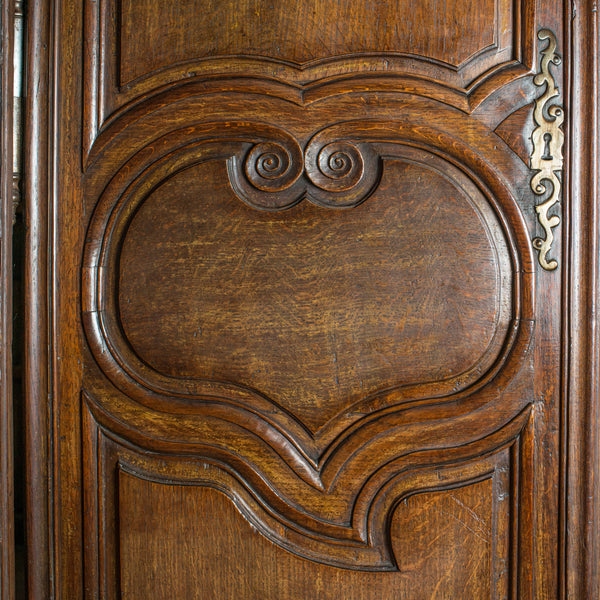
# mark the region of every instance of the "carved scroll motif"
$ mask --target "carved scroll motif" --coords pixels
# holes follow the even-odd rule
[[[554,259],[547,260],[547,255],[551,249],[554,238],[552,229],[560,224],[560,216],[549,214],[550,209],[559,202],[561,182],[557,174],[562,171],[563,163],[562,149],[565,136],[560,128],[564,120],[564,110],[557,104],[549,105],[553,98],[560,94],[550,70],[550,64],[559,65],[562,58],[556,53],[557,43],[556,36],[550,30],[542,29],[538,33],[539,40],[548,40],[548,45],[542,52],[540,71],[534,78],[534,83],[538,86],[546,86],[545,92],[535,101],[534,119],[537,126],[532,134],[533,148],[530,163],[531,169],[537,171],[531,180],[531,188],[537,196],[549,195],[546,200],[535,207],[539,222],[545,231],[545,237],[535,237],[532,243],[539,254],[538,261],[545,270],[555,270],[559,263]]]
[[[348,208],[356,206],[365,200],[375,190],[381,174],[381,159],[368,143],[329,139],[327,129],[315,134],[303,150],[294,138],[280,131],[278,141],[264,141],[256,144],[243,156],[235,156],[230,159],[228,168],[231,185],[237,195],[250,205],[261,210],[281,210],[294,205],[305,197],[312,202],[325,207]]]

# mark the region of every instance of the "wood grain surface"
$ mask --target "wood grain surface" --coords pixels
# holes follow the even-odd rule
[[[300,64],[347,54],[404,53],[436,60],[457,67],[488,47],[499,43],[506,45],[510,38],[502,28],[502,22],[511,22],[513,8],[509,2],[501,2],[501,9],[497,11],[495,1],[427,0],[415,4],[405,1],[378,0],[367,3],[341,0],[331,3],[320,3],[306,0],[285,4],[264,0],[257,0],[240,5],[230,0],[223,2],[208,1],[201,8],[192,0],[179,3],[165,2],[158,6],[149,0],[138,2],[124,1],[121,5],[121,36],[120,69],[122,85],[148,73],[184,60],[223,55],[251,55],[264,56]],[[158,29],[163,33],[159,44],[144,34]]]
[[[597,14],[590,0],[572,3],[439,0],[416,2],[201,2],[97,1],[37,0],[29,11],[26,183],[28,229],[26,338],[29,598],[121,598],[395,598],[590,599],[597,598],[597,373],[597,146]],[[532,190],[531,154],[557,165],[531,136],[541,120],[556,118],[554,111],[532,119],[532,107],[543,90],[533,75],[543,70],[560,91],[552,98],[567,119],[546,145],[565,156],[559,200],[551,208],[555,272],[542,269],[533,240],[544,234],[536,205],[544,201],[539,187]],[[556,59],[549,63],[548,40],[556,38]]]
[[[321,598],[331,600],[340,596],[353,600],[368,600],[373,598],[429,600],[462,596],[475,599],[490,598],[492,582],[492,484],[490,479],[448,491],[418,494],[403,501],[393,513],[390,530],[391,540],[398,562],[398,571],[383,574],[354,571],[314,564],[279,549],[255,531],[223,494],[213,489],[162,485],[122,475],[119,491],[123,508],[119,515],[122,598],[141,600],[154,598],[164,600],[176,597],[221,600],[243,597],[270,600],[295,600],[299,598]],[[186,520],[187,514],[204,515],[221,514],[218,526],[206,518]],[[125,566],[137,563],[143,567],[133,571]],[[471,576],[466,582],[459,575],[467,571]],[[220,564],[220,573],[209,566]],[[133,499],[144,498],[143,505]],[[454,568],[448,571],[449,562]]]
[[[410,384],[430,384],[450,378],[468,382],[467,372],[477,365],[479,371],[489,368],[497,356],[509,319],[502,311],[501,298],[511,292],[503,289],[498,254],[508,255],[506,247],[496,247],[477,208],[465,192],[423,166],[390,162],[375,195],[351,211],[322,208],[305,202],[282,213],[250,209],[228,189],[223,165],[212,163],[185,171],[169,179],[146,200],[128,227],[120,257],[119,294],[120,319],[127,341],[146,364],[172,377],[229,380],[263,393],[300,419],[310,430],[317,430],[340,411],[379,391]],[[151,288],[153,303],[147,303]]]

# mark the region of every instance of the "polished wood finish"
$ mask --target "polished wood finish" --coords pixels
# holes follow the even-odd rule
[[[570,97],[574,111],[570,133],[570,160],[569,165],[570,187],[567,192],[571,202],[570,269],[566,282],[568,303],[564,312],[568,325],[565,333],[574,342],[564,369],[567,402],[564,406],[563,469],[562,501],[565,518],[562,532],[564,569],[561,573],[561,593],[570,598],[600,596],[600,572],[598,568],[600,553],[600,479],[598,475],[600,440],[598,433],[600,386],[598,366],[599,331],[597,326],[599,293],[598,267],[599,215],[598,210],[600,161],[598,116],[599,110],[599,26],[597,4],[583,3],[581,16],[571,21],[571,54],[575,57],[570,66]],[[575,234],[581,227],[583,234]]]
[[[27,156],[28,246],[27,337],[29,597],[34,598],[450,598],[597,598],[597,478],[597,182],[597,13],[587,0],[573,8],[570,3],[426,1],[401,8],[398,2],[276,3],[89,1],[38,0],[30,9]],[[554,32],[563,62],[551,66],[567,114],[560,224],[551,250],[560,267],[551,273],[541,268],[532,240],[540,234],[530,166],[533,102],[540,92],[533,83],[546,42],[536,34],[544,27]]]
[[[171,486],[142,480],[123,474],[120,478],[120,523],[121,591],[123,598],[148,599],[169,599],[175,597],[214,599],[249,597],[270,600],[295,600],[299,598],[319,598],[330,600],[339,597],[341,589],[347,599],[401,598],[406,596],[420,600],[453,597],[486,598],[491,596],[490,585],[506,586],[500,549],[492,548],[494,522],[491,504],[483,505],[492,495],[492,479],[487,479],[447,491],[427,492],[411,496],[400,503],[391,517],[390,535],[400,570],[384,574],[363,572],[310,563],[278,548],[254,530],[224,494],[209,487]],[[221,514],[218,523],[202,519],[195,520],[191,529],[183,514]],[[208,566],[219,563],[227,573],[226,578]],[[460,574],[465,572],[472,575],[466,583]],[[143,498],[143,505],[133,502],[133,498]],[[137,563],[141,568],[133,570],[126,567]],[[449,562],[455,566],[451,571],[446,568]],[[493,564],[492,551],[498,563]],[[238,540],[232,548],[231,539]]]
[[[157,5],[149,0],[138,2],[126,0],[120,6],[120,21],[119,84],[124,87],[135,80],[185,61],[200,61],[208,58],[240,55],[264,57],[278,61],[303,65],[345,55],[376,54],[394,58],[399,55],[408,55],[460,69],[486,51],[492,55],[492,60],[477,60],[479,73],[509,56],[513,39],[510,28],[513,21],[513,5],[505,0],[501,2],[498,12],[494,1],[470,2],[451,0],[443,3],[427,0],[416,4],[383,0],[359,3],[347,0],[330,5],[302,1],[289,4],[262,2],[249,2],[242,6],[230,0],[223,2],[209,2],[201,11],[194,1]],[[154,43],[151,32],[161,30],[166,39],[159,49]]]
[[[27,221],[25,269],[25,330],[24,383],[26,394],[26,455],[27,509],[26,527],[27,549],[27,590],[30,598],[50,598],[50,509],[49,483],[51,479],[50,458],[51,454],[50,441],[51,437],[48,377],[48,333],[48,308],[45,293],[47,286],[47,266],[49,242],[48,231],[49,166],[46,159],[49,149],[49,56],[48,37],[50,30],[50,5],[42,2],[34,2],[29,6],[27,33],[27,59],[29,70],[27,78],[24,147],[24,195]]]

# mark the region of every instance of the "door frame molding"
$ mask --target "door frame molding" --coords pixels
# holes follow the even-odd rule
[[[567,4],[564,20],[569,59],[567,67],[567,120],[568,134],[566,170],[567,184],[565,188],[568,226],[563,276],[563,389],[561,462],[562,466],[562,516],[561,520],[562,552],[559,578],[561,598],[577,599],[598,598],[600,594],[600,574],[597,566],[600,559],[600,474],[598,466],[600,457],[600,315],[600,272],[600,201],[598,194],[599,154],[598,150],[599,82],[599,20],[596,0],[580,0]]]

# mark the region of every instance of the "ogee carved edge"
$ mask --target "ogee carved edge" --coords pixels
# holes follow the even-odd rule
[[[138,479],[173,485],[212,487],[227,495],[245,518],[265,537],[278,546],[304,558],[332,566],[369,571],[398,571],[389,533],[390,517],[404,499],[425,492],[449,490],[492,478],[501,493],[493,501],[496,512],[501,502],[512,519],[527,521],[527,512],[519,511],[519,498],[530,493],[530,473],[523,457],[531,448],[530,428],[533,406],[528,404],[519,414],[490,434],[458,445],[406,454],[399,453],[383,465],[361,465],[361,477],[330,490],[306,488],[294,478],[279,479],[277,488],[255,471],[255,465],[233,455],[219,455],[210,444],[197,454],[160,453],[144,450],[103,426],[91,412],[86,412],[84,441],[94,490],[93,474],[102,471],[111,474],[97,510],[111,514],[117,482],[111,478],[123,472]],[[510,474],[523,472],[516,487],[512,488]],[[86,515],[92,528],[103,515]],[[100,554],[109,557],[115,553],[108,551]]]
[[[538,254],[539,264],[546,270],[550,271],[556,269],[558,265],[557,260],[547,258],[554,240],[553,229],[560,224],[560,216],[549,214],[550,209],[560,202],[561,182],[557,174],[562,171],[563,163],[562,149],[564,141],[564,134],[560,127],[564,120],[564,111],[562,107],[552,102],[560,93],[550,69],[550,64],[559,65],[561,61],[560,55],[556,53],[557,43],[555,34],[546,28],[537,33],[540,40],[548,40],[548,45],[542,52],[540,71],[534,78],[534,83],[541,87],[545,86],[545,92],[535,101],[534,119],[536,127],[532,134],[533,148],[530,164],[531,169],[536,171],[531,180],[531,188],[536,196],[545,196],[550,188],[550,194],[545,201],[535,206],[539,223],[543,227],[545,236],[534,238],[532,243]]]

